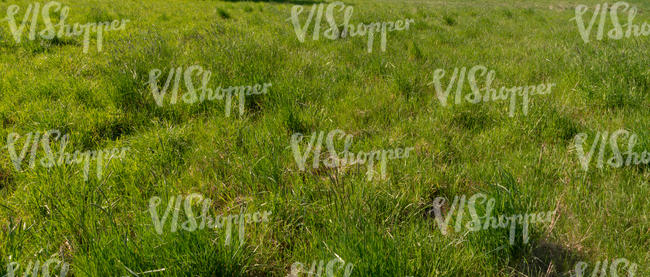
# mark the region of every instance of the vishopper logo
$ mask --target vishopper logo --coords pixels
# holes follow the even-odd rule
[[[596,165],[599,169],[604,167],[606,157],[605,154],[608,143],[611,149],[611,155],[606,161],[607,165],[616,168],[633,165],[646,164],[650,164],[650,153],[646,151],[641,152],[634,152],[635,146],[638,140],[638,136],[624,129],[620,129],[613,132],[610,136],[607,131],[597,133],[592,142],[588,152],[585,152],[584,145],[590,135],[585,133],[581,133],[575,136],[574,142],[579,161],[584,171],[588,171],[596,149],[600,143]],[[627,151],[622,153],[619,148],[619,139],[628,137],[627,144]]]
[[[292,263],[290,274],[286,277],[301,277],[303,272],[308,276],[322,276],[324,270],[327,277],[342,276],[346,277],[350,276],[354,267],[353,263],[346,263],[343,259],[337,258],[329,261],[326,265],[324,260],[317,261],[313,261],[309,271],[307,271],[303,264],[299,262]],[[337,275],[336,273],[344,270],[343,275]],[[337,263],[339,263],[338,270],[334,269]]]
[[[339,129],[328,132],[326,139],[327,148],[329,156],[324,159],[323,164],[329,168],[342,168],[357,164],[367,164],[367,175],[368,181],[371,181],[374,175],[374,164],[375,160],[380,161],[381,179],[386,178],[386,168],[388,160],[408,158],[409,154],[414,148],[412,147],[383,150],[375,150],[368,153],[361,151],[356,154],[349,151],[353,141],[353,136]],[[293,133],[291,140],[291,148],[293,152],[294,158],[300,170],[304,172],[309,153],[313,150],[312,166],[315,170],[320,166],[321,158],[321,154],[324,136],[324,131],[318,133],[314,132],[304,152],[301,150],[300,145],[304,137],[302,133]],[[346,139],[342,156],[339,156],[335,148],[335,139],[342,139]]]
[[[521,97],[523,114],[527,115],[529,106],[530,96],[550,94],[552,89],[555,85],[554,83],[524,86],[517,86],[509,88],[505,87],[498,89],[491,87],[496,75],[495,71],[481,65],[477,65],[467,70],[467,67],[455,68],[448,84],[444,90],[441,82],[446,73],[445,69],[436,69],[433,74],[433,81],[427,85],[434,85],[437,97],[443,106],[447,106],[449,94],[452,92],[454,85],[456,85],[455,96],[455,105],[461,104],[464,101],[474,104],[481,102],[504,100],[510,98],[509,115],[512,118],[516,109],[517,95]],[[462,94],[466,77],[472,93],[464,96]],[[484,87],[479,87],[477,78],[485,76]]]
[[[43,149],[45,156],[39,160],[39,164],[47,169],[56,166],[78,164],[83,164],[84,180],[88,180],[91,159],[96,161],[96,175],[98,179],[101,179],[104,166],[107,166],[113,158],[124,159],[125,153],[129,148],[128,147],[88,151],[80,152],[77,150],[72,154],[65,151],[69,140],[69,135],[66,134],[62,136],[60,130],[50,130],[42,134],[39,132],[34,133],[30,132],[26,134],[22,149],[19,154],[16,150],[16,143],[22,136],[17,133],[10,133],[7,137],[7,148],[12,162],[17,171],[21,171],[23,162],[31,146],[31,153],[29,163],[29,167],[33,169],[36,165],[39,142]],[[50,144],[52,140],[60,140],[59,154],[57,155],[53,152]]]
[[[448,227],[455,211],[457,211],[455,223],[455,232],[460,232],[464,227],[469,232],[477,232],[482,230],[504,228],[510,228],[509,241],[509,245],[514,245],[517,225],[522,225],[523,232],[522,237],[523,244],[527,244],[529,240],[528,233],[529,225],[536,223],[550,223],[555,215],[555,211],[544,212],[529,214],[521,214],[508,216],[499,214],[498,218],[492,215],[496,200],[493,197],[488,199],[486,195],[479,193],[469,198],[469,202],[464,194],[461,197],[455,196],[452,205],[445,216],[442,210],[447,200],[443,197],[438,197],[434,199],[433,208],[436,222],[442,234],[447,235],[449,231]],[[485,216],[481,217],[477,214],[477,203],[484,204],[487,199],[486,212]],[[465,206],[467,206],[471,220],[462,225],[465,212]],[[485,220],[483,223],[481,219]]]
[[[570,275],[573,277],[586,277],[591,276],[608,277],[619,277],[618,273],[622,271],[626,271],[628,277],[634,277],[636,274],[638,268],[638,264],[634,263],[630,263],[630,261],[624,258],[620,258],[612,261],[611,265],[608,266],[608,260],[601,261],[597,261],[592,270],[591,269],[592,274],[590,275],[588,274],[589,270],[589,264],[583,261],[579,262],[575,265],[575,269],[573,274]]]
[[[181,83],[181,78],[183,78],[187,92],[181,96],[181,100],[187,104],[201,103],[206,100],[211,101],[217,100],[221,101],[225,98],[225,111],[226,117],[230,116],[231,107],[233,95],[238,95],[239,113],[243,115],[245,108],[245,97],[253,95],[267,94],[268,90],[271,87],[272,83],[257,84],[250,86],[242,86],[223,88],[220,86],[214,89],[208,87],[212,72],[199,65],[193,65],[184,70],[180,67],[170,69],[161,91],[159,87],[158,80],[162,73],[161,69],[154,69],[150,71],[148,83],[155,101],[158,106],[163,107],[165,97],[171,85],[171,89],[170,104],[176,104],[179,98],[178,94]],[[193,75],[197,75],[201,77],[201,87],[196,90],[193,82]]]
[[[269,216],[273,213],[269,211],[257,212],[250,214],[217,215],[214,219],[209,213],[212,202],[210,198],[204,198],[201,194],[196,193],[186,196],[180,195],[170,198],[167,206],[161,219],[158,212],[158,207],[162,202],[161,197],[152,197],[149,202],[149,210],[154,226],[155,230],[158,234],[162,234],[164,230],[165,224],[171,212],[172,216],[169,229],[172,233],[176,232],[179,226],[178,222],[182,204],[187,220],[180,225],[183,230],[190,232],[197,230],[217,228],[221,228],[225,226],[226,230],[225,239],[225,245],[230,245],[233,224],[238,224],[240,245],[244,245],[246,224],[265,222],[269,222]],[[198,222],[192,209],[192,205],[196,203],[201,204],[201,209],[200,222]]]
[[[41,267],[40,261],[37,260],[36,262],[30,261],[23,271],[23,274],[20,274],[20,264],[17,262],[9,262],[6,268],[7,274],[1,277],[31,276],[39,276],[39,271],[42,277],[49,277],[52,271],[53,274],[52,276],[57,276],[53,273],[57,271],[59,272],[59,277],[65,277],[69,270],[69,264],[61,261],[56,258],[52,257],[45,261]],[[50,273],[50,267],[52,267],[52,270]],[[11,260],[11,257],[8,259]]]
[[[637,13],[637,7],[631,7],[629,3],[625,2],[616,2],[610,8],[608,3],[601,4],[597,4],[591,17],[586,25],[583,17],[590,9],[585,5],[577,5],[575,11],[575,17],[570,20],[575,21],[577,25],[580,34],[585,43],[589,43],[595,22],[598,20],[598,24],[596,36],[596,40],[604,40],[605,24],[607,21],[607,15],[608,11],[613,28],[607,32],[607,36],[611,39],[618,40],[624,38],[646,36],[650,35],[650,25],[644,22],[641,26],[633,24]],[[627,24],[620,24],[618,13],[619,12],[623,12],[627,11]]]
[[[291,13],[291,17],[286,20],[291,21],[299,41],[304,42],[309,27],[315,15],[312,40],[318,40],[320,36],[323,13],[325,10],[325,18],[330,27],[323,32],[325,38],[332,40],[349,36],[351,37],[368,35],[368,40],[367,44],[368,50],[368,54],[372,52],[375,38],[375,34],[379,34],[381,38],[381,48],[382,52],[386,52],[387,32],[409,30],[409,25],[415,22],[413,19],[399,20],[392,22],[377,22],[369,24],[359,23],[356,27],[349,23],[354,11],[353,7],[345,5],[343,2],[338,1],[328,4],[326,10],[324,4],[315,4],[313,5],[307,18],[305,24],[301,25],[299,17],[305,7],[298,5],[293,6]],[[339,11],[345,10],[342,30],[340,30],[336,22],[334,13],[338,6]]]
[[[40,3],[29,4],[24,14],[20,26],[16,22],[16,17],[20,10],[20,6],[16,5],[10,5],[7,9],[7,16],[3,19],[7,21],[11,32],[16,43],[20,43],[26,24],[31,23],[28,36],[28,40],[35,40],[37,35],[37,25],[40,13],[45,29],[41,30],[38,34],[43,40],[51,40],[55,38],[71,37],[75,37],[83,35],[83,53],[87,53],[89,49],[90,39],[91,33],[96,34],[97,48],[98,53],[102,51],[103,39],[103,33],[109,31],[124,30],[126,25],[130,20],[115,20],[112,22],[104,22],[80,24],[76,22],[73,26],[65,23],[68,16],[70,8],[58,2],[52,1],[45,4],[41,7]],[[50,11],[58,12],[60,16],[58,23],[54,24],[51,19]]]

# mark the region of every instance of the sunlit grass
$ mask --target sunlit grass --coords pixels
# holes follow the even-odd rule
[[[339,257],[354,265],[352,276],[514,276],[518,272],[531,276],[543,276],[549,270],[561,275],[573,269],[575,262],[625,258],[640,265],[638,277],[648,273],[650,241],[648,167],[608,168],[583,171],[571,144],[577,133],[624,128],[640,135],[639,145],[650,146],[648,37],[583,43],[572,19],[574,1],[348,1],[354,8],[353,23],[415,19],[412,29],[388,34],[386,53],[376,47],[368,54],[366,38],[327,39],[299,41],[288,18],[295,2],[310,8],[312,1],[202,1],[198,0],[146,1],[61,1],[71,7],[70,23],[130,18],[126,30],[106,33],[103,52],[82,53],[82,40],[13,42],[6,20],[0,23],[0,136],[56,129],[70,133],[72,149],[87,150],[129,146],[125,160],[111,164],[101,179],[91,178],[85,183],[79,166],[15,170],[5,147],[0,158],[0,260],[5,266],[10,256],[24,267],[31,261],[44,260],[54,254],[71,265],[73,276],[122,276],[165,268],[164,276],[287,276],[294,262],[307,263]],[[498,200],[500,213],[513,215],[558,209],[559,219],[553,226],[531,225],[531,243],[509,246],[507,230],[497,229],[443,236],[428,212],[434,198],[481,192]],[[364,167],[343,172],[299,172],[289,145],[292,134],[338,129],[354,135],[354,151],[415,146],[411,158],[389,163],[387,178],[367,182]],[[147,208],[151,196],[168,197],[197,192],[213,200],[212,213],[272,210],[271,222],[247,229],[246,244],[224,245],[223,233],[209,230],[156,234]],[[236,111],[226,118],[223,101],[157,106],[147,83],[150,70],[199,65],[212,71],[210,87],[273,83],[269,93],[257,98],[242,117]],[[507,101],[441,106],[430,83],[435,69],[467,68],[481,64],[498,73],[494,86],[516,86],[550,82],[558,84],[550,95],[532,99],[527,117],[520,112],[510,118]],[[0,2],[0,17],[15,2],[24,9],[31,1]],[[650,22],[649,14],[641,12],[635,20]],[[633,1],[643,12],[650,4]]]

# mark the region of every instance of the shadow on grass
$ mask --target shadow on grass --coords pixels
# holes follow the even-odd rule
[[[13,176],[12,176],[10,168],[5,168],[4,164],[0,167],[0,190],[1,190],[10,186],[13,181]]]
[[[526,276],[543,276],[547,277],[562,276],[568,276],[573,269],[576,263],[580,261],[584,261],[586,258],[576,251],[556,243],[545,240],[539,240],[533,247],[512,265],[514,269]]]

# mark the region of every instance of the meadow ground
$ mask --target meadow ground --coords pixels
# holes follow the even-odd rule
[[[577,3],[591,6],[587,20],[598,1],[501,1],[380,1],[362,0],[344,1],[355,9],[350,23],[414,19],[409,30],[388,33],[385,52],[376,41],[370,54],[364,37],[311,40],[311,26],[304,43],[299,41],[290,19],[293,5],[304,5],[303,22],[314,1],[115,0],[111,1],[60,0],[70,8],[69,23],[130,19],[123,30],[105,32],[102,52],[97,51],[95,36],[85,54],[81,38],[27,40],[28,26],[21,42],[14,41],[7,20],[0,21],[0,113],[3,148],[0,164],[0,273],[5,276],[11,263],[19,264],[21,273],[32,263],[54,257],[69,264],[71,276],[132,276],[136,274],[174,276],[287,276],[297,261],[309,267],[313,261],[340,259],[353,266],[352,276],[568,276],[580,260],[589,264],[589,274],[597,262],[624,258],[638,265],[637,276],[650,276],[649,165],[582,169],[574,143],[575,135],[625,129],[638,135],[637,150],[650,150],[650,77],[649,36],[584,42],[573,19]],[[388,162],[385,177],[368,180],[365,165],[300,171],[290,144],[293,133],[303,133],[309,140],[311,133],[339,129],[354,136],[351,152],[413,146],[410,157]],[[519,226],[514,244],[509,244],[509,229],[490,229],[473,232],[450,230],[443,235],[432,209],[436,197],[472,196],[480,192],[496,200],[495,214],[517,214],[556,210],[551,223],[530,224],[529,243],[523,243]],[[446,69],[445,86],[453,69],[481,65],[497,72],[493,87],[556,83],[551,94],[532,96],[527,115],[518,110],[509,117],[509,100],[441,105],[432,82],[435,69]],[[241,114],[235,97],[231,115],[226,117],[224,101],[157,106],[148,78],[153,69],[162,70],[161,88],[170,68],[194,65],[211,71],[210,87],[273,83],[267,94],[248,97]],[[86,181],[83,165],[29,166],[30,153],[17,171],[6,146],[12,132],[22,135],[16,147],[21,152],[25,135],[54,129],[69,135],[68,149],[80,151],[129,147],[122,159],[110,162],[99,178],[92,167]],[[229,238],[224,229],[171,230],[168,224],[160,233],[155,230],[149,205],[152,197],[161,197],[160,216],[172,197],[196,193],[211,199],[210,215],[271,212],[268,222],[248,225],[241,241],[237,230]],[[639,10],[635,23],[650,22],[650,2],[630,0]],[[0,0],[0,16],[5,17],[10,4],[20,6],[19,19],[32,0]],[[45,150],[36,143],[39,160]]]

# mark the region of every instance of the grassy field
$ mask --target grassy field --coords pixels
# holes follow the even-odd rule
[[[636,276],[650,276],[649,165],[582,169],[574,144],[574,136],[623,129],[638,135],[636,151],[650,150],[650,60],[647,36],[584,42],[573,19],[577,3],[590,6],[586,21],[599,1],[523,0],[383,1],[361,0],[344,1],[355,9],[351,24],[414,19],[409,29],[388,33],[385,53],[376,41],[370,54],[365,37],[313,40],[311,26],[304,43],[300,42],[289,19],[294,5],[304,5],[301,24],[315,1],[102,0],[60,0],[70,8],[68,23],[99,22],[128,19],[124,29],[104,33],[103,50],[98,52],[94,35],[85,54],[81,38],[27,40],[28,25],[20,43],[13,39],[7,19],[0,22],[0,137],[4,143],[0,163],[0,276],[7,275],[11,263],[20,264],[19,277],[30,263],[54,257],[69,264],[69,276],[288,276],[297,261],[308,267],[315,261],[340,259],[353,266],[351,276],[569,276],[579,261],[589,263],[589,275],[598,261],[624,258],[639,265]],[[530,224],[529,243],[522,243],[520,231],[511,245],[507,228],[441,233],[432,209],[435,198],[470,197],[478,192],[496,200],[495,214],[522,214],[555,210],[551,224]],[[432,82],[435,69],[446,69],[445,86],[453,69],[481,65],[497,73],[493,87],[556,83],[550,94],[531,97],[528,113],[508,114],[509,100],[441,105]],[[338,129],[355,137],[350,152],[413,147],[409,158],[388,161],[385,177],[368,180],[365,165],[300,170],[291,147],[292,134],[304,134],[302,150],[313,133]],[[197,65],[212,72],[209,88],[271,83],[268,93],[247,98],[240,115],[237,96],[227,117],[223,101],[157,106],[148,77],[155,68],[163,72],[157,86],[162,87],[170,69]],[[196,192],[211,200],[210,215],[270,212],[268,222],[246,225],[243,244],[236,230],[229,239],[223,229],[171,232],[168,224],[160,234],[155,230],[149,205],[153,196],[161,198],[160,216],[170,201]],[[129,147],[123,158],[111,161],[99,178],[92,167],[86,181],[83,165],[29,166],[30,151],[17,171],[6,146],[12,133],[22,135],[15,149],[21,152],[26,134],[54,130],[69,135],[68,152]],[[6,16],[9,5],[20,5],[19,21],[32,0],[0,0],[0,17]],[[630,0],[640,10],[634,23],[650,22],[650,2]],[[38,159],[46,150],[38,146]],[[58,153],[59,142],[51,144]]]

